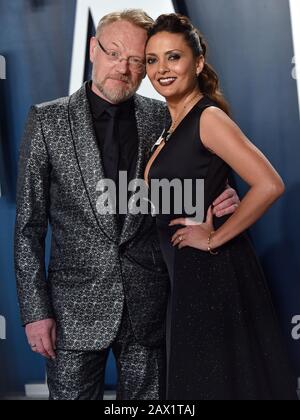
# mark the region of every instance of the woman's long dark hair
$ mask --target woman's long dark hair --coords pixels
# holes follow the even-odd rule
[[[195,57],[199,57],[203,55],[205,59],[205,64],[203,70],[199,76],[199,86],[202,93],[210,98],[217,103],[217,105],[226,113],[230,115],[229,106],[222,93],[220,88],[218,75],[212,67],[206,61],[207,49],[207,45],[201,33],[196,29],[188,18],[179,14],[160,15],[148,32],[148,40],[159,32],[168,32],[174,34],[182,34],[192,50]]]

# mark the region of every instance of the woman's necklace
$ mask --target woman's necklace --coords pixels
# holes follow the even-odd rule
[[[202,96],[201,92],[200,94],[198,91],[196,95],[195,95],[185,103],[183,107],[174,120],[170,128],[167,132],[166,134],[165,141],[167,143],[174,132],[178,126],[180,124],[187,114],[186,111],[189,106],[191,106],[189,110],[190,111],[193,107],[200,99]]]
[[[183,107],[172,124],[169,130],[164,129],[161,135],[154,145],[153,146],[151,150],[151,152],[163,142],[166,144],[178,126],[185,117],[187,115],[185,112],[188,106],[194,101],[193,106],[192,105],[190,109],[192,109],[194,105],[198,102],[203,95],[200,93],[198,91],[196,95],[195,95],[189,100],[187,102]]]

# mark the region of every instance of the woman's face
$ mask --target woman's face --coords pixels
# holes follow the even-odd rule
[[[166,32],[161,32],[150,38],[146,48],[146,55],[147,73],[150,80],[156,90],[163,96],[168,99],[184,96],[189,93],[197,87],[197,74],[200,74],[204,66],[204,60],[203,56],[198,58],[194,57],[192,50],[185,40],[183,34],[174,34]]]

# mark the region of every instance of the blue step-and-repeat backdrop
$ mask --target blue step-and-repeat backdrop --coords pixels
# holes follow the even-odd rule
[[[88,76],[87,50],[88,40],[98,20],[106,13],[115,10],[134,7],[142,7],[155,18],[163,12],[169,13],[175,9],[189,15],[205,35],[210,47],[209,59],[220,74],[223,89],[230,102],[234,118],[256,145],[265,153],[282,175],[287,187],[285,195],[252,230],[252,236],[264,266],[295,369],[300,378],[300,266],[299,241],[300,231],[298,219],[300,210],[300,0],[292,0],[162,0],[155,2],[136,0],[115,0],[111,2],[98,0],[0,0],[0,185],[1,189],[0,204],[0,396],[24,394],[25,390],[31,395],[45,392],[45,372],[43,360],[29,351],[20,323],[16,295],[13,261],[13,240],[18,150],[29,106],[73,93]],[[116,380],[114,363],[111,358],[107,374],[107,386],[112,388]],[[141,93],[150,96],[157,96],[145,80]],[[237,179],[241,196],[245,190],[245,185]]]

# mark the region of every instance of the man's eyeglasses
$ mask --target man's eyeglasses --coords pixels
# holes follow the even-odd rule
[[[97,40],[98,44],[101,50],[104,52],[110,62],[114,63],[121,62],[124,60],[128,62],[130,69],[138,73],[144,73],[145,71],[145,62],[139,58],[137,57],[132,56],[126,59],[127,58],[122,58],[121,53],[117,51],[113,50],[109,50],[105,49],[98,39]]]

